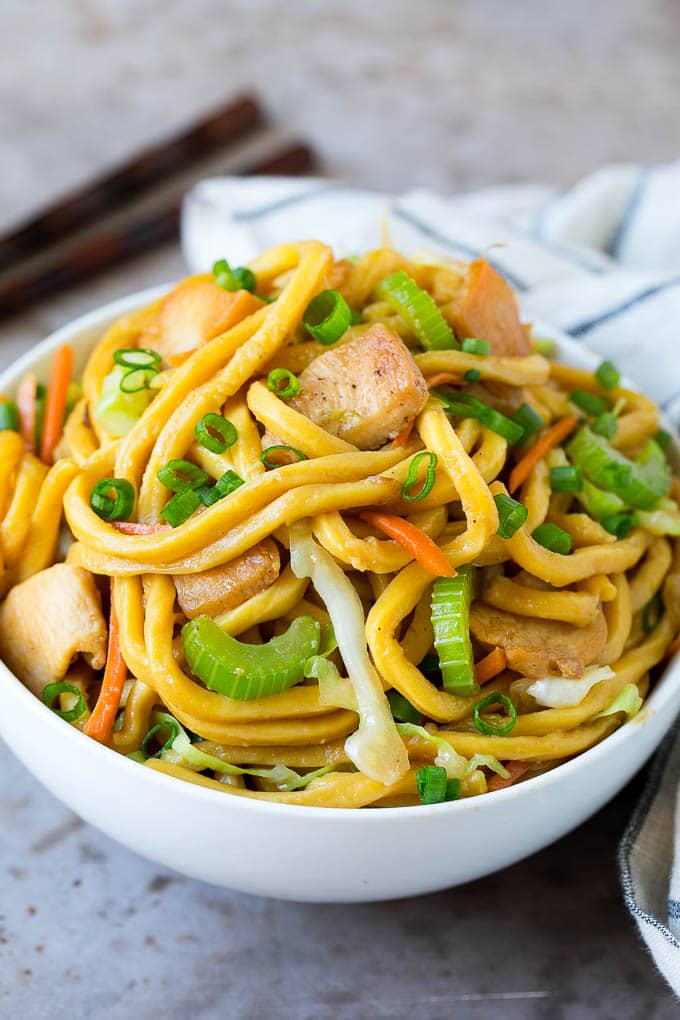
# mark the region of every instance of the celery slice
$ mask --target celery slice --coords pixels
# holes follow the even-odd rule
[[[462,696],[470,696],[480,691],[475,679],[473,653],[469,630],[469,619],[473,590],[473,578],[471,567],[459,567],[455,578],[439,578],[434,582],[431,607],[431,615],[434,632],[434,646],[439,656],[444,689],[450,693]]]

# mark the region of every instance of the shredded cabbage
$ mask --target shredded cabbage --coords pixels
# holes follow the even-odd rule
[[[633,718],[639,711],[644,701],[640,695],[636,684],[631,683],[626,685],[610,705],[595,716],[595,718],[601,718],[619,712],[625,712],[629,720]]]
[[[402,736],[416,736],[437,748],[437,754],[434,760],[434,764],[445,768],[448,778],[464,779],[468,774],[468,760],[457,753],[451,744],[440,736],[431,733],[424,727],[410,723],[396,723],[396,729]]]
[[[486,767],[500,776],[505,779],[510,778],[510,773],[494,756],[486,754],[479,754],[475,753],[470,759],[466,771],[466,776],[471,775],[477,768]]]
[[[305,676],[319,680],[319,701],[321,705],[342,708],[357,712],[357,700],[353,685],[349,679],[342,677],[334,664],[322,656],[315,656],[309,659],[305,667]]]
[[[354,689],[359,717],[359,728],[345,741],[345,750],[350,759],[362,773],[386,785],[394,783],[409,770],[408,755],[396,729],[380,679],[369,658],[366,644],[364,611],[359,598],[351,582],[329,554],[314,542],[308,521],[298,521],[290,527],[291,568],[297,577],[310,577],[317,592],[324,601],[333,625],[337,644]]]
[[[588,694],[592,687],[598,683],[612,678],[615,674],[610,667],[590,667],[584,672],[583,677],[576,679],[566,679],[559,675],[551,675],[536,681],[527,688],[527,692],[539,705],[550,708],[572,707],[581,703]]]

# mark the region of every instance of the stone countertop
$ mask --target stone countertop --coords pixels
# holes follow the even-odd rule
[[[462,2],[393,0],[387,5],[301,0],[285,9],[273,0],[192,0],[54,0],[43,4],[6,0],[0,10],[0,156],[0,227],[240,89],[255,86],[286,131],[312,139],[330,172],[351,181],[394,191],[422,184],[447,191],[534,177],[565,185],[607,160],[646,162],[679,156],[680,10],[671,0],[613,0],[547,5],[537,0]],[[197,1018],[316,1020],[453,1017],[457,1020],[665,1020],[678,1015],[678,1004],[653,967],[622,904],[614,861],[617,843],[640,788],[640,778],[596,817],[557,844],[500,874],[436,895],[384,904],[325,907],[274,902],[214,889],[149,864],[85,825],[44,791],[2,746],[0,752],[0,1015],[42,1020]],[[178,249],[168,247],[0,325],[0,363],[6,364],[53,328],[114,297],[182,274]]]

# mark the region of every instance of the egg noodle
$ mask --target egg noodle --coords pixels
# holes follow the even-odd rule
[[[15,612],[22,590],[60,561],[94,577],[111,619],[124,668],[113,708],[97,655],[58,669],[39,693],[74,726],[156,771],[233,796],[320,807],[402,806],[478,795],[536,775],[593,746],[636,714],[680,627],[677,485],[666,466],[657,409],[648,399],[605,376],[555,363],[524,326],[525,353],[506,352],[500,313],[489,333],[460,334],[460,296],[472,267],[425,258],[410,259],[388,248],[338,262],[325,244],[313,241],[274,248],[253,261],[245,316],[154,366],[141,361],[143,408],[124,433],[100,411],[120,351],[161,349],[165,298],[114,323],[91,351],[82,376],[82,394],[68,413],[53,465],[26,449],[26,435],[7,427],[0,433],[0,496],[4,613]],[[275,368],[294,386],[333,352],[376,335],[377,325],[406,345],[405,357],[429,390],[411,423],[373,449],[353,440],[351,407],[323,420],[271,382]],[[257,546],[277,560],[267,584],[197,616],[178,603],[181,582],[238,560],[245,564]],[[398,288],[382,286],[405,275],[453,328],[450,344],[428,343],[420,320],[400,308]],[[324,320],[351,309],[352,320],[332,342],[309,331],[309,303],[323,291],[341,300]],[[101,512],[92,495],[110,479],[130,483],[135,503],[121,523]],[[269,654],[287,679],[225,695],[221,670],[249,686],[249,662],[266,671]],[[197,424],[209,415],[231,424],[237,437],[231,445],[197,440]],[[203,485],[166,486],[162,469],[176,460],[195,465]],[[1,638],[3,657],[23,680],[20,635]],[[184,493],[190,512],[181,520],[163,511]],[[191,277],[175,290],[220,284],[216,277]],[[239,642],[217,647],[213,626]],[[458,655],[449,678],[442,646]],[[227,476],[236,486],[221,496],[214,486]],[[99,729],[92,719],[104,711],[113,725]],[[194,491],[216,495],[195,507]],[[116,648],[110,632],[107,672]],[[40,643],[39,614],[30,623]]]

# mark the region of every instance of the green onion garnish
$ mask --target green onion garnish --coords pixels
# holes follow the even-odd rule
[[[615,365],[610,360],[604,360],[594,373],[595,377],[599,384],[604,389],[611,389],[619,385],[620,379],[620,374]]]
[[[416,775],[417,788],[421,803],[426,804],[443,803],[446,799],[448,778],[445,767],[440,766],[423,766],[417,770]]]
[[[236,443],[238,439],[238,431],[232,422],[216,413],[208,413],[201,418],[195,427],[195,436],[200,445],[214,453],[221,454]]]
[[[321,292],[310,301],[303,315],[303,324],[312,337],[320,343],[327,346],[332,344],[341,338],[352,323],[352,312],[344,298],[337,290],[329,289]]]
[[[569,400],[576,406],[587,414],[594,417],[602,414],[609,410],[611,405],[607,399],[593,394],[588,391],[580,389],[575,389],[570,393]]]
[[[481,377],[481,372],[477,369],[468,369],[464,374],[464,381],[470,383],[474,383],[478,382]]]
[[[529,404],[523,403],[511,417],[511,420],[522,428],[524,433],[522,442],[526,442],[535,432],[544,426],[545,422]]]
[[[410,464],[407,476],[402,486],[401,491],[402,498],[410,502],[417,502],[423,500],[434,488],[438,458],[434,452],[424,451],[414,456]],[[419,480],[420,466],[423,461],[427,461],[423,482],[419,489],[413,491]]]
[[[187,488],[182,491],[176,492],[174,496],[166,503],[165,507],[161,510],[160,515],[164,520],[174,528],[180,526],[191,516],[201,503],[201,499],[195,489],[191,488]]]
[[[151,381],[157,373],[157,369],[153,367],[131,369],[125,372],[120,381],[119,385],[120,391],[126,394],[134,394],[142,391],[148,389]]]
[[[188,489],[194,489],[205,485],[209,479],[208,474],[198,466],[188,461],[179,459],[172,459],[159,469],[157,473],[158,480],[169,489],[176,493],[181,493]]]
[[[603,528],[610,533],[616,536],[617,540],[627,537],[633,526],[637,523],[635,515],[631,513],[619,513],[606,516],[600,521]]]
[[[431,617],[434,633],[434,645],[439,657],[443,686],[447,692],[461,696],[469,696],[479,691],[474,672],[474,660],[469,629],[469,618],[472,599],[473,579],[471,567],[459,567],[455,578],[437,578],[432,588]]]
[[[468,337],[461,340],[461,350],[466,353],[469,353],[481,356],[488,356],[491,352],[491,345],[490,341],[476,338]]]
[[[243,479],[238,474],[229,468],[217,481],[214,487],[221,496],[225,496],[230,494],[245,483]]]
[[[478,420],[492,431],[502,436],[511,445],[516,445],[524,439],[524,431],[523,427],[477,398],[468,393],[436,390],[437,395],[442,399],[447,413],[459,418],[470,418]]]
[[[283,444],[278,444],[266,448],[261,454],[260,459],[267,469],[272,469],[286,465],[278,464],[270,460],[270,454],[279,451],[283,451],[295,454],[298,461],[302,461],[307,458],[301,451],[291,446]]]
[[[146,734],[142,741],[141,749],[146,757],[159,758],[164,752],[169,750],[180,732],[179,724],[171,716],[164,714],[164,720],[151,727]],[[161,740],[166,733],[168,734],[164,742],[157,751],[152,753],[152,749],[154,738],[159,745]]]
[[[422,725],[423,717],[421,713],[404,697],[396,689],[392,689],[387,692],[387,698],[393,718],[399,722],[412,723],[416,725]]]
[[[357,325],[361,323],[363,318],[362,310],[351,309],[351,325]]]
[[[213,505],[223,497],[224,493],[220,492],[216,485],[208,485],[199,487],[195,490],[201,502],[204,506],[209,507]]]
[[[657,592],[646,605],[642,611],[641,618],[641,623],[642,629],[645,634],[649,634],[656,628],[660,621],[664,611],[664,605],[663,598],[660,592]]]
[[[514,727],[517,719],[517,712],[513,703],[508,696],[499,692],[493,692],[475,704],[473,711],[473,724],[478,731],[487,735],[504,736],[510,733]],[[481,717],[480,713],[496,703],[505,709],[509,718],[507,723],[502,725],[495,725],[485,722]]]
[[[101,480],[93,487],[90,498],[90,504],[95,513],[102,519],[108,521],[115,521],[126,520],[132,511],[135,501],[135,491],[131,483],[125,479],[107,478]]]
[[[494,496],[494,501],[498,511],[499,521],[498,534],[501,538],[510,539],[526,522],[528,515],[528,510],[522,503],[502,493]]]
[[[437,350],[454,349],[458,347],[453,332],[430,294],[420,288],[410,276],[402,271],[398,271],[381,280],[376,287],[376,292],[381,299],[389,303],[415,334],[424,348],[428,350]]]
[[[129,369],[153,368],[161,363],[161,357],[157,352],[150,349],[140,348],[130,348],[128,349],[119,349],[113,352],[113,359],[116,364]]]
[[[549,474],[551,488],[553,492],[560,493],[573,493],[582,491],[583,487],[583,473],[580,467],[568,465],[570,466],[560,466],[551,468]]]
[[[462,783],[460,779],[456,778],[447,779],[446,792],[446,797],[445,799],[447,802],[459,799],[462,795]]]
[[[591,427],[593,432],[607,439],[612,439],[616,434],[618,427],[618,422],[617,417],[612,410],[602,414],[595,418]]]
[[[559,346],[555,340],[547,338],[535,338],[533,341],[533,348],[534,352],[548,358],[556,355]]]
[[[535,541],[542,546],[550,551],[564,555],[569,554],[573,547],[573,539],[568,533],[554,524],[546,522],[540,525],[533,531],[532,536]]]
[[[653,438],[660,447],[664,450],[667,448],[670,443],[672,438],[671,434],[667,431],[663,429],[659,429]]]
[[[14,402],[8,401],[4,401],[0,403],[0,431],[8,430],[19,431],[20,427],[20,420],[17,406]]]
[[[269,372],[267,379],[267,386],[270,391],[282,399],[289,399],[295,396],[299,392],[300,384],[298,379],[290,370],[283,368],[276,368]],[[280,383],[284,383],[283,387]]]
[[[213,273],[216,283],[226,291],[232,292],[243,289],[254,293],[256,287],[256,278],[254,273],[246,267],[239,267],[232,269],[226,259],[222,259],[215,262],[213,266]]]
[[[45,705],[66,722],[73,722],[80,718],[85,712],[87,707],[81,691],[73,685],[66,682],[59,682],[46,685],[42,693],[42,699]],[[54,707],[54,703],[59,696],[67,693],[73,695],[78,699],[76,704],[72,709],[66,710],[61,710]]]

